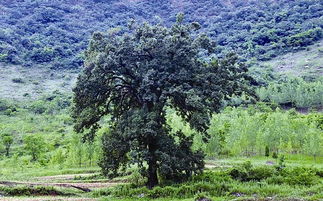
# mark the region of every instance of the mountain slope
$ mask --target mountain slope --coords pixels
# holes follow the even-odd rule
[[[312,44],[323,37],[323,0],[273,0],[269,1],[263,0],[258,1],[250,0],[246,1],[238,0],[156,0],[152,1],[146,0],[112,0],[108,1],[98,0],[68,0],[64,1],[56,0],[51,1],[43,0],[34,1],[30,0],[0,1],[0,62],[19,64],[26,66],[44,65],[55,69],[68,68],[78,68],[82,63],[82,52],[87,46],[89,38],[94,31],[106,31],[113,27],[119,27],[123,31],[130,19],[134,19],[139,22],[147,21],[152,22],[163,21],[167,26],[174,22],[176,13],[185,12],[187,22],[196,21],[202,25],[202,31],[214,38],[218,45],[216,55],[221,56],[231,51],[235,51],[245,59],[254,58],[261,60],[267,60],[290,51],[296,51]]]

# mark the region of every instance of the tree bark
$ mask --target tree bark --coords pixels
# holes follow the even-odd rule
[[[150,158],[148,162],[148,179],[147,186],[150,190],[151,189],[157,185],[158,185],[159,182],[158,181],[157,168],[158,170],[157,162],[155,154],[156,149],[154,145],[152,144],[149,145]]]

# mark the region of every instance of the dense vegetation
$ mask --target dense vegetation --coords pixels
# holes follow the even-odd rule
[[[204,0],[200,1],[190,0],[183,0],[179,1],[167,0],[150,1],[146,0],[102,1],[95,0],[85,1],[70,0],[66,1],[29,0],[23,1],[15,0],[11,1],[1,1],[0,20],[0,61],[8,63],[19,64],[30,66],[37,64],[42,64],[54,68],[77,68],[82,64],[83,58],[82,52],[86,49],[90,36],[94,31],[123,32],[130,20],[156,22],[163,21],[167,26],[175,21],[175,13],[182,12],[187,14],[187,21],[196,21],[202,25],[201,31],[206,32],[218,43],[217,56],[223,56],[230,51],[234,51],[245,58],[256,58],[260,60],[270,59],[282,53],[302,49],[323,37],[323,2],[319,0],[294,0],[258,1]]]

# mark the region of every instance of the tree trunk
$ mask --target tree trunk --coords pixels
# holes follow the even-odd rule
[[[9,157],[10,146],[6,146],[6,157]]]
[[[156,148],[154,144],[155,143],[151,143],[150,145],[149,143],[149,149],[150,157],[148,163],[148,179],[147,186],[150,190],[151,189],[157,185],[158,185],[158,181],[157,168],[158,170],[157,162],[155,154]]]
[[[158,171],[157,159],[156,155],[157,147],[156,141],[158,141],[158,138],[151,136],[149,136],[148,139],[148,144],[149,158],[147,162],[148,162],[148,177],[147,186],[150,190],[151,189],[157,185],[158,185],[159,181],[158,180],[157,169]],[[161,110],[158,110],[158,104],[157,106],[151,103],[146,105],[149,113],[153,112],[157,114],[161,114]],[[158,119],[160,118],[155,118],[157,119],[153,119],[157,122],[160,127],[162,126],[162,124]],[[156,128],[154,129],[160,130],[162,129],[160,128]]]
[[[155,159],[153,159],[149,161],[148,174],[148,179],[147,186],[150,190],[151,189],[157,185],[158,185],[157,167],[157,163]]]

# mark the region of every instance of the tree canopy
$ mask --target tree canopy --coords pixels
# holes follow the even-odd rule
[[[173,179],[186,178],[203,170],[204,166],[202,150],[192,150],[193,136],[186,136],[180,130],[175,134],[171,134],[171,130],[166,121],[166,111],[168,107],[175,109],[185,122],[189,123],[190,127],[203,135],[206,142],[208,138],[207,131],[211,114],[220,110],[222,99],[229,99],[233,94],[238,95],[248,90],[248,77],[244,66],[237,63],[237,56],[231,55],[221,61],[208,56],[214,51],[215,44],[205,34],[194,34],[199,27],[197,23],[183,24],[183,15],[178,15],[177,21],[172,27],[168,28],[159,24],[155,25],[146,24],[138,25],[132,24],[129,32],[108,34],[100,33],[95,33],[85,54],[85,67],[79,76],[75,90],[73,116],[76,122],[75,126],[76,132],[88,132],[86,136],[91,137],[100,126],[100,120],[103,116],[111,115],[111,121],[110,132],[103,136],[103,157],[100,163],[104,174],[111,176],[116,176],[119,169],[130,164],[136,164],[140,167],[142,175],[148,178],[147,186],[151,188],[158,184],[158,175],[165,179]]]

